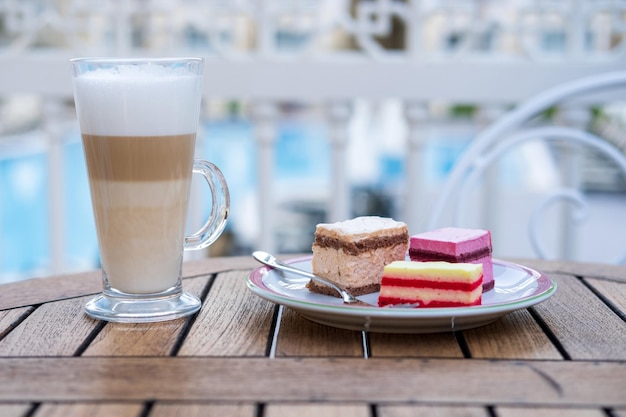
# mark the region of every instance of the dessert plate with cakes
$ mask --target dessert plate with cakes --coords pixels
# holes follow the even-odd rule
[[[447,228],[409,237],[406,226],[401,222],[379,217],[362,217],[342,222],[317,225],[312,251],[313,255],[289,259],[285,263],[341,285],[369,305],[345,304],[335,291],[294,274],[263,266],[252,271],[247,280],[248,288],[255,294],[272,302],[291,308],[313,322],[345,329],[387,333],[431,333],[470,329],[488,324],[510,312],[535,305],[551,297],[556,290],[556,283],[544,274],[524,266],[491,258],[491,238],[488,231],[453,228]],[[418,305],[407,309],[407,304]]]

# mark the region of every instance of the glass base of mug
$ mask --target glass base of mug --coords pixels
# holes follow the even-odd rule
[[[121,293],[110,293],[106,291],[89,300],[84,307],[86,314],[95,319],[114,322],[135,323],[157,322],[176,319],[190,315],[198,311],[201,306],[201,302],[196,296],[184,291],[169,292],[154,294],[133,295]]]

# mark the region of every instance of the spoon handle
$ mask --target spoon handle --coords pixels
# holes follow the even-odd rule
[[[301,270],[290,266],[280,261],[276,261],[276,263],[284,272],[288,272],[301,275],[305,277],[309,278],[314,281],[330,287],[339,292],[345,303],[356,303],[360,300],[358,300],[343,288],[331,281],[317,276],[306,271]]]
[[[291,266],[279,260],[275,257],[265,252],[257,251],[253,253],[254,258],[263,263],[276,269],[286,272],[306,277],[314,281],[330,287],[338,292],[345,303],[354,304],[363,303],[342,287],[329,280],[322,278],[303,270]]]

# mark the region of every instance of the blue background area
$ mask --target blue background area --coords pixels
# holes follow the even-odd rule
[[[13,157],[0,154],[0,280],[45,274],[50,262],[47,174],[48,166],[47,156],[41,149]],[[64,252],[68,270],[84,270],[99,267],[98,249],[83,151],[77,131],[72,131],[65,137],[63,174],[65,195],[64,202],[66,235]],[[223,171],[231,192],[231,205],[235,207],[246,203],[244,198],[254,193],[257,185],[257,146],[252,125],[247,121],[235,118],[216,122],[206,123],[200,135],[196,157],[210,160]],[[275,177],[297,185],[299,180],[314,180],[316,184],[329,184],[331,173],[331,147],[325,126],[313,122],[286,120],[277,125]],[[423,172],[428,183],[443,180],[466,145],[467,139],[452,138],[451,140],[439,140],[425,148]],[[400,180],[404,169],[403,155],[379,155],[379,177],[372,186],[382,188]],[[238,219],[231,217],[228,228]]]

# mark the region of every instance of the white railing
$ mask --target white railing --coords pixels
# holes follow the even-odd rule
[[[205,100],[238,100],[248,103],[258,142],[259,228],[255,246],[275,249],[275,197],[273,168],[276,124],[281,117],[280,102],[295,102],[325,106],[333,152],[332,177],[328,202],[328,221],[348,218],[352,210],[349,195],[351,177],[345,160],[356,100],[378,102],[391,98],[402,102],[406,135],[406,161],[419,161],[425,138],[423,131],[431,119],[434,104],[466,103],[482,108],[480,124],[484,126],[507,108],[558,83],[596,73],[624,69],[626,62],[626,1],[612,0],[524,0],[504,2],[483,0],[413,1],[284,0],[182,1],[113,0],[97,2],[82,0],[0,0],[0,100],[19,94],[34,94],[41,98],[43,126],[49,141],[50,176],[51,248],[62,248],[63,190],[58,168],[64,164],[58,151],[62,106],[72,98],[67,59],[81,55],[199,55],[206,58]],[[416,208],[425,195],[415,163],[408,163],[405,209],[401,216],[413,231],[425,227],[425,213]],[[62,269],[62,252],[52,253],[51,273]]]

